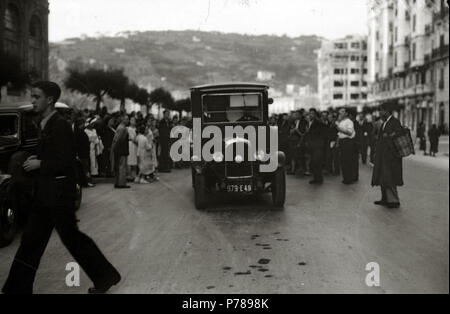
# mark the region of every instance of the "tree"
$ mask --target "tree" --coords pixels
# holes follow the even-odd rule
[[[0,88],[9,85],[16,89],[21,89],[31,82],[28,73],[22,70],[20,59],[20,57],[7,54],[0,52]],[[1,93],[0,95],[0,103],[1,101]]]
[[[175,102],[174,99],[170,93],[163,88],[160,88],[156,89],[150,93],[150,102],[153,104],[158,104],[158,114],[160,114],[161,108],[162,107],[169,110],[173,110]]]
[[[128,77],[124,74],[123,70],[113,70],[109,72],[109,79],[110,87],[108,91],[109,96],[116,99],[120,101],[120,111],[123,112],[125,111],[125,102],[126,98],[131,99],[137,87],[135,84],[130,84]]]
[[[101,108],[101,104],[104,96],[109,93],[112,85],[111,86],[110,72],[99,69],[89,69],[85,71],[81,71],[77,69],[68,69],[69,74],[68,77],[65,79],[64,84],[69,90],[74,91],[80,92],[80,93],[93,96],[96,103],[96,111],[99,112]]]
[[[180,119],[182,117],[182,113],[183,111],[187,112],[191,112],[191,99],[189,98],[185,98],[187,99],[181,99],[176,101],[175,104],[175,110],[179,112]]]

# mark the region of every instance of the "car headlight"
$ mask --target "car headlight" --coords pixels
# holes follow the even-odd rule
[[[261,150],[254,154],[255,160],[260,161],[266,161],[266,157],[267,157],[264,151],[262,150]]]
[[[241,163],[245,160],[244,159],[241,155],[237,155],[235,158],[235,162],[237,163]]]
[[[223,162],[224,158],[224,156],[222,152],[217,152],[213,154],[213,159],[216,163],[220,163]]]

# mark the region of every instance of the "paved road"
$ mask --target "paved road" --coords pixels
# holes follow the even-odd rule
[[[270,209],[268,196],[249,200],[238,198],[230,200],[215,198],[213,207],[207,211],[194,210],[189,171],[178,171],[161,177],[161,182],[148,186],[133,185],[132,191],[115,191],[110,184],[102,183],[86,191],[83,206],[79,214],[80,228],[94,238],[104,252],[123,274],[124,280],[110,293],[440,293],[449,293],[449,168],[449,160],[444,155],[436,159],[419,156],[405,160],[405,175],[406,187],[400,189],[402,209],[390,210],[371,205],[379,198],[379,191],[370,187],[370,167],[361,167],[361,182],[353,186],[342,186],[340,178],[327,177],[325,185],[321,187],[310,187],[307,178],[288,177],[287,207],[283,212]],[[80,287],[70,288],[65,285],[65,265],[73,260],[62,246],[58,237],[54,234],[48,247],[36,279],[35,293],[85,293],[91,283],[82,272]],[[0,284],[4,282],[18,244],[17,239],[10,247],[0,251]],[[370,261],[379,263],[381,270],[381,287],[370,288],[365,285],[366,266]]]

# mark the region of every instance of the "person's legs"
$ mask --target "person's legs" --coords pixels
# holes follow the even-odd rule
[[[367,163],[368,151],[368,147],[367,143],[362,143],[361,146],[361,155],[362,163],[365,165]]]
[[[385,188],[386,198],[386,202],[389,204],[400,204],[400,202],[397,187],[387,187]]]
[[[350,145],[349,140],[345,139],[341,141],[340,145],[341,155],[341,165],[343,181],[345,183],[350,183],[351,179],[351,172],[352,154],[351,149],[352,149]]]
[[[47,209],[41,208],[33,208],[31,212],[21,240],[21,242],[10,270],[9,275],[3,287],[2,292],[6,294],[32,294],[35,275],[39,266],[41,258],[49,241],[53,228],[51,221],[47,213]]]
[[[118,272],[105,257],[91,238],[81,232],[78,228],[74,211],[70,206],[57,206],[52,211],[52,218],[54,222],[55,228],[59,235],[63,243],[75,260],[86,273],[94,284],[96,288],[104,288],[117,283],[120,279],[120,275]]]
[[[118,176],[118,186],[122,187],[127,185],[127,157],[125,156],[120,156],[118,162],[119,169],[118,170],[119,175]]]

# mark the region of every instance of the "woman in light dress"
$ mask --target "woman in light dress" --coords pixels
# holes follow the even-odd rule
[[[128,171],[128,180],[130,181],[134,181],[138,184],[139,178],[137,175],[138,162],[137,161],[137,150],[138,148],[137,137],[136,120],[133,116],[130,119],[130,126],[126,129],[128,129],[129,139],[129,155],[127,159]]]
[[[137,152],[137,156],[139,171],[139,184],[148,184],[156,180],[155,175],[155,162],[154,164],[155,156],[155,146],[153,140],[153,135],[148,126],[141,126],[138,131],[137,139],[138,147]]]
[[[98,171],[98,156],[102,154],[103,150],[103,146],[101,140],[96,131],[94,127],[95,123],[98,120],[95,118],[88,120],[85,132],[89,138],[90,146],[90,176],[98,176],[99,172]]]

